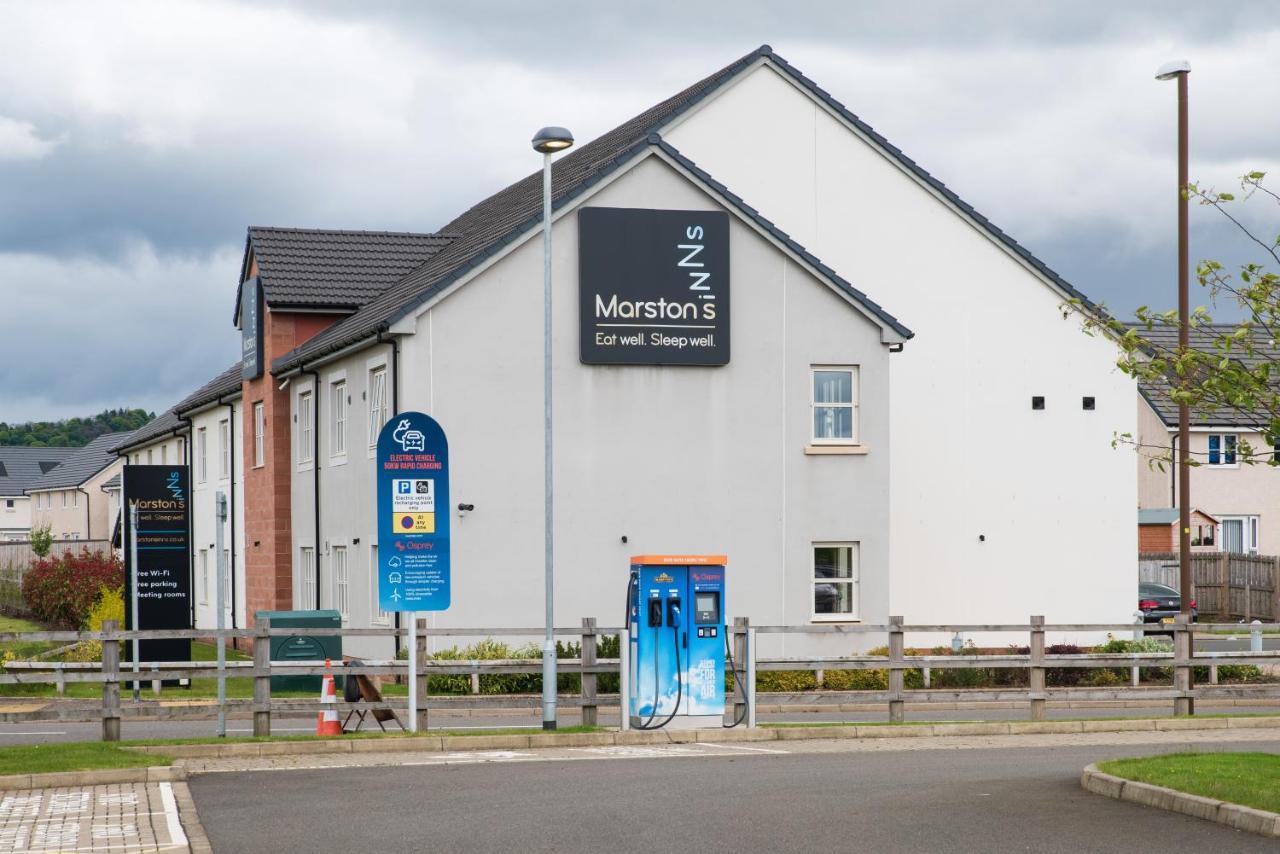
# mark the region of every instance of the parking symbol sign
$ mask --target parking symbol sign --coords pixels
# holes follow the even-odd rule
[[[405,495],[410,494],[412,481],[408,480],[396,480],[396,486],[397,494],[401,494]]]

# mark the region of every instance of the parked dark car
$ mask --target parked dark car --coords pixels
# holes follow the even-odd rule
[[[1156,583],[1142,582],[1139,586],[1139,598],[1138,607],[1147,623],[1173,622],[1181,607],[1180,595],[1178,591],[1170,587]],[[1194,599],[1190,602],[1192,622],[1197,618],[1197,603]]]

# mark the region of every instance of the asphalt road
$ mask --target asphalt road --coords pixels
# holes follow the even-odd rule
[[[96,722],[33,721],[22,723],[0,723],[0,746],[99,740],[102,724]],[[458,715],[442,711],[430,713],[431,728],[470,731],[515,728],[541,729],[540,709],[532,708],[520,713]],[[124,719],[121,724],[124,740],[213,736],[217,733],[215,720],[153,721]],[[1030,719],[1026,708],[939,710],[908,711],[908,721],[1005,721]],[[761,713],[757,719],[762,723],[887,722],[887,709],[870,712],[836,711],[819,713],[795,712]],[[1047,708],[1047,718],[1052,719],[1131,717],[1172,717],[1172,706],[1170,702],[1138,708]],[[315,733],[314,717],[276,717],[273,721],[273,734],[291,735]],[[1279,700],[1267,706],[1231,707],[1200,706],[1204,713],[1280,714]],[[233,719],[227,723],[230,738],[252,735],[251,720]],[[580,719],[575,709],[564,709],[559,716],[561,726],[577,725]],[[617,714],[602,712],[598,722],[604,726],[618,726]]]
[[[454,764],[426,763],[416,767],[357,767],[200,775],[189,781],[201,821],[217,853],[262,851],[285,852],[341,851],[553,852],[602,851],[643,854],[682,850],[717,852],[848,850],[883,852],[1131,852],[1158,847],[1163,852],[1276,852],[1276,842],[1167,812],[1135,806],[1084,792],[1077,779],[1087,763],[1113,757],[1184,749],[1175,741],[1166,744],[855,751],[830,742],[770,743],[790,752],[760,752],[759,746],[698,745],[681,754],[672,748],[583,748],[577,761],[510,753],[494,761],[458,753]],[[1280,750],[1280,742],[1197,744],[1197,750]]]

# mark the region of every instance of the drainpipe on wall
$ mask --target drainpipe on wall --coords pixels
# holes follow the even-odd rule
[[[313,429],[313,513],[316,587],[315,609],[320,611],[322,598],[321,547],[320,500],[321,496],[320,483],[320,416],[320,378],[317,371],[303,369],[298,373],[309,374],[313,379],[312,409]]]
[[[186,538],[188,545],[188,594],[190,613],[190,625],[193,629],[196,625],[196,604],[194,569],[194,532],[189,527]],[[189,499],[193,479],[191,475],[191,438],[193,434],[193,426],[191,420],[178,415],[178,420],[186,426],[186,437],[182,438],[183,448],[183,465],[187,468],[188,478],[188,495]],[[178,438],[178,430],[174,429],[173,435]],[[122,513],[124,511],[122,501]]]
[[[391,413],[393,417],[399,414],[398,399],[398,378],[399,344],[396,338],[384,339],[385,330],[379,330],[377,340],[381,343],[388,343],[391,348]],[[401,612],[395,611],[393,616],[394,626],[397,630],[401,628]],[[397,658],[402,646],[401,636],[397,633],[394,638],[395,644],[395,651]],[[377,573],[379,568],[370,566],[371,573]],[[375,530],[377,522],[375,513]]]
[[[77,487],[77,491],[85,496],[86,532],[85,540],[92,540],[91,515],[90,508],[89,493],[82,487]]]
[[[237,592],[235,566],[236,531],[235,510],[236,493],[235,488],[235,447],[234,439],[235,413],[235,402],[224,403],[228,410],[229,474],[229,496],[228,507],[230,531],[230,559],[227,569],[231,584],[231,628],[238,628],[237,613]],[[232,637],[233,649],[237,648],[238,638]]]

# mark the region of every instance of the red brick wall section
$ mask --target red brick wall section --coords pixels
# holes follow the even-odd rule
[[[1149,524],[1147,525],[1139,525],[1139,553],[1168,553],[1177,551],[1177,543],[1175,538],[1176,526],[1168,524]]]
[[[261,378],[243,382],[243,433],[246,445],[244,502],[246,555],[245,564],[247,609],[250,621],[258,610],[284,610],[293,608],[292,573],[293,563],[291,499],[291,447],[292,425],[288,390],[281,391],[269,371],[272,361],[339,320],[335,315],[277,313],[267,308],[264,313],[264,359],[267,370]],[[254,404],[259,401],[264,403],[264,460],[261,466],[253,466]],[[309,514],[300,512],[301,524],[308,524]]]

